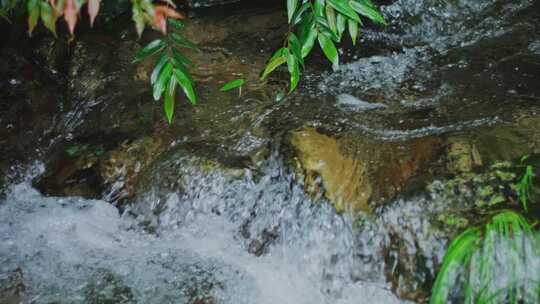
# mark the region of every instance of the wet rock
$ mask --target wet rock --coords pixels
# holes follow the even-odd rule
[[[145,137],[132,141],[126,141],[106,152],[102,146],[90,145],[86,144],[71,146],[65,151],[59,159],[49,164],[46,172],[33,182],[44,194],[59,196],[81,196],[87,198],[101,198],[113,202],[121,201],[130,197],[134,194],[135,189],[133,188],[141,174],[159,155],[163,148],[163,141],[157,137]]]
[[[350,208],[357,210],[368,210],[368,202],[372,194],[372,185],[367,174],[366,164],[358,161],[342,152],[337,140],[322,134],[318,133],[314,130],[305,130],[292,133],[291,143],[296,150],[299,164],[306,172],[306,182],[307,190],[312,193],[320,192],[324,192],[326,198],[332,202],[337,210],[344,211]],[[321,179],[322,185],[318,185],[318,175]]]
[[[21,268],[18,268],[9,273],[8,273],[6,277],[0,275],[0,303],[11,304],[15,304],[22,303],[23,294],[27,288],[24,281],[24,277],[23,272]]]
[[[338,139],[319,133],[312,129],[291,132],[290,143],[295,152],[297,167],[304,173],[306,190],[311,194],[323,193],[326,198],[332,202],[338,211],[353,210],[370,210],[370,202],[381,202],[393,197],[426,174],[430,164],[437,159],[441,149],[441,143],[439,139],[429,137],[413,140],[403,143],[381,142],[368,137],[349,134]]]
[[[94,304],[121,304],[134,303],[134,296],[130,287],[123,283],[121,278],[108,270],[103,269],[98,271],[84,288],[85,303]]]
[[[64,116],[61,126],[63,133],[75,138],[80,137],[88,137],[100,132],[105,133],[118,132],[116,133],[144,132],[144,128],[151,128],[151,123],[147,117],[153,115],[154,108],[145,94],[149,87],[145,78],[141,77],[137,66],[130,63],[133,57],[139,47],[134,40],[123,41],[113,36],[98,34],[89,34],[81,37],[74,44],[68,72],[68,85],[67,92],[69,103],[66,104],[67,112]]]
[[[0,153],[2,157],[0,161],[0,183],[17,175],[16,168],[32,157],[37,157],[42,151],[46,149],[54,135],[54,127],[64,99],[64,83],[62,79],[51,73],[46,64],[37,63],[33,60],[31,55],[17,50],[9,42],[0,48],[0,56],[5,59],[0,61]]]
[[[55,162],[48,165],[47,170],[43,175],[34,180],[34,185],[43,193],[47,195],[58,196],[79,196],[89,198],[101,198],[101,193],[103,190],[103,181],[96,166],[99,162],[99,157],[92,151],[86,151],[81,154],[76,156],[67,155]]]
[[[135,186],[141,173],[145,171],[160,154],[164,149],[162,140],[157,137],[142,138],[130,143],[124,143],[118,148],[110,152],[104,160],[100,164],[100,173],[107,188],[105,196],[108,200],[117,201],[132,197],[135,193]]]

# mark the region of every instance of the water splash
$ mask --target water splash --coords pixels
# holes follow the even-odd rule
[[[9,189],[7,197],[0,205],[0,280],[18,267],[23,271],[27,290],[24,296],[39,303],[61,300],[77,303],[90,302],[89,297],[105,296],[94,290],[106,278],[115,284],[109,297],[133,298],[134,303],[191,303],[197,298],[211,298],[220,303],[394,303],[401,302],[389,291],[381,273],[358,282],[353,273],[360,265],[355,260],[355,239],[350,218],[338,216],[330,205],[312,203],[290,176],[284,174],[280,162],[274,162],[258,180],[229,178],[217,172],[203,173],[187,166],[189,159],[174,159],[164,167],[174,164],[173,169],[186,178],[182,192],[159,189],[161,179],[157,179],[152,190],[141,195],[137,205],[120,215],[116,208],[103,201],[77,198],[58,198],[44,197],[26,183],[14,185]]]

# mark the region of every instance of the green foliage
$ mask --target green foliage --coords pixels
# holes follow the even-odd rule
[[[493,215],[490,221],[482,227],[474,227],[466,230],[451,242],[445,256],[432,291],[431,304],[452,303],[537,303],[540,299],[540,295],[538,291],[540,280],[540,273],[527,270],[528,265],[540,262],[540,235],[523,216],[513,211],[500,211]],[[531,190],[533,186],[534,167],[526,164],[528,156],[521,158],[521,165],[524,169],[524,173],[516,184],[512,184],[518,195],[521,207],[527,213],[531,197]],[[502,182],[511,183],[515,180],[515,175],[506,173],[501,170],[511,165],[506,163],[497,163],[492,166],[498,179]],[[494,190],[492,186],[488,185],[478,191],[481,196],[491,196]]]
[[[525,165],[525,170],[521,178],[517,184],[516,188],[520,202],[524,210],[528,212],[528,202],[530,199],[530,194],[532,186],[534,171],[533,166],[529,165]],[[522,166],[528,158],[528,156],[524,156],[521,160]]]
[[[15,9],[16,6],[20,4],[20,1],[18,0],[0,0],[0,18],[4,18],[5,20],[9,21],[9,15],[11,11]]]
[[[431,304],[437,304],[448,303],[454,301],[462,303],[517,303],[518,295],[522,297],[531,291],[525,289],[536,285],[530,284],[528,271],[519,271],[526,258],[538,258],[540,246],[536,233],[523,216],[513,211],[504,211],[494,216],[483,228],[475,227],[466,230],[451,242],[445,256],[432,291]],[[501,266],[505,269],[504,275],[505,279],[501,288],[496,282],[501,282]],[[540,282],[540,274],[536,273],[536,282]],[[462,291],[456,300],[456,293]]]
[[[344,33],[348,30],[354,44],[357,40],[359,28],[362,24],[361,16],[371,20],[375,23],[384,25],[385,21],[371,0],[287,0],[287,11],[289,30],[284,46],[274,53],[261,75],[261,80],[265,79],[280,66],[286,64],[290,75],[289,93],[295,90],[300,82],[301,72],[304,67],[304,58],[309,55],[316,43],[320,46],[323,52],[336,70],[339,65],[339,56],[336,44],[340,42]],[[184,16],[177,10],[173,0],[131,0],[132,8],[132,17],[139,37],[147,26],[161,31],[165,37],[150,42],[136,55],[134,63],[156,55],[157,59],[151,78],[154,100],[164,99],[164,110],[170,124],[174,114],[176,92],[180,87],[191,104],[196,104],[197,98],[193,88],[193,80],[188,70],[192,63],[178,48],[198,50],[198,46],[177,32],[184,28],[184,23],[180,21]],[[28,14],[28,31],[30,35],[40,22],[52,33],[56,36],[56,25],[59,18],[63,17],[72,35],[80,18],[83,8],[87,10],[92,25],[100,9],[101,0],[0,0],[0,16],[7,19],[11,11],[18,7],[24,9]],[[241,94],[242,84],[238,81],[227,85],[232,89],[238,87]]]
[[[242,89],[243,84],[244,86],[245,80],[243,79],[236,79],[234,80],[229,82],[223,85],[220,89],[220,91],[224,92],[232,90],[236,88],[239,88],[239,95],[241,95]]]
[[[182,89],[184,94],[191,103],[195,105],[197,101],[197,97],[193,88],[193,80],[189,72],[189,68],[194,64],[185,56],[181,53],[181,48],[198,49],[197,45],[184,37],[179,33],[174,31],[170,31],[164,38],[153,40],[137,53],[133,62],[136,63],[153,56],[157,57],[154,68],[151,74],[150,80],[153,90],[153,97],[157,102],[163,98],[164,102],[164,111],[170,125],[174,115],[176,94],[179,87]],[[182,30],[185,26],[180,20],[168,19],[168,23],[177,31]]]
[[[296,89],[300,79],[301,69],[304,65],[304,58],[310,54],[317,41],[327,59],[331,62],[334,69],[339,68],[339,54],[335,44],[340,42],[347,28],[354,45],[357,41],[359,28],[362,24],[361,16],[369,19],[378,24],[385,25],[385,21],[371,0],[287,0],[287,12],[290,29],[284,46],[276,51],[269,60],[265,69],[260,76],[262,80],[266,79],[276,68],[286,63],[290,76],[289,93]]]

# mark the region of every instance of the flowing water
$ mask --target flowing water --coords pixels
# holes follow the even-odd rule
[[[303,180],[285,163],[277,140],[271,146],[271,153],[258,168],[225,169],[207,168],[191,153],[181,150],[163,157],[149,171],[146,185],[140,188],[130,204],[119,208],[107,202],[72,196],[62,197],[45,196],[33,188],[31,180],[44,172],[40,162],[17,170],[21,177],[4,186],[5,197],[0,201],[0,302],[13,303],[228,303],[406,303],[396,295],[403,286],[415,291],[431,285],[448,244],[447,232],[433,224],[433,219],[456,206],[434,189],[379,205],[371,214],[337,214],[330,202],[306,194]],[[353,51],[343,51],[350,60],[334,73],[306,75],[308,84],[301,92],[303,100],[320,100],[322,109],[332,111],[353,130],[381,141],[398,142],[430,136],[443,136],[498,124],[513,118],[512,111],[526,105],[536,109],[540,94],[538,87],[540,54],[539,1],[471,0],[442,1],[436,0],[396,0],[381,9],[392,25],[384,32],[365,30],[363,43],[381,45],[384,51],[368,55]],[[537,265],[540,259],[528,256],[527,263]],[[271,115],[265,113],[253,121],[270,119]],[[418,301],[425,301],[425,297],[408,296]],[[419,254],[423,260],[422,266],[416,265]],[[507,278],[501,273],[501,287]],[[398,280],[388,279],[397,273]]]

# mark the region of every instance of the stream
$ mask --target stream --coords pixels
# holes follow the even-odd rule
[[[269,4],[243,2],[192,10],[187,30],[205,52],[189,54],[197,64],[194,73],[201,102],[195,108],[182,101],[172,126],[165,125],[161,107],[150,101],[148,75],[151,63],[134,66],[130,62],[139,45],[128,16],[120,14],[113,24],[98,20],[97,31],[83,31],[71,44],[42,33],[21,42],[24,27],[10,30],[0,54],[7,59],[0,63],[0,233],[0,303],[104,303],[269,304],[426,303],[450,240],[465,228],[481,223],[491,205],[518,201],[507,183],[517,179],[516,166],[521,156],[529,154],[536,165],[540,162],[540,1],[534,0],[381,0],[381,11],[389,22],[388,28],[364,27],[357,48],[345,42],[340,50],[342,65],[332,72],[316,51],[304,74],[299,91],[276,103],[275,93],[286,78],[286,72],[262,87],[255,83],[266,59],[283,38],[283,8]],[[218,81],[228,80],[239,73],[248,81],[243,95],[219,92]],[[540,254],[529,253],[518,272],[523,276],[540,266]],[[524,303],[539,303],[539,294],[520,294]],[[511,280],[502,269],[494,285],[501,286]],[[536,288],[533,274],[523,288]],[[215,5],[211,0],[193,6]]]

